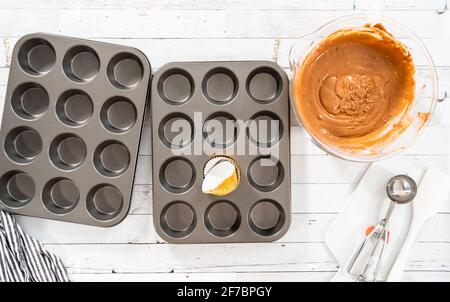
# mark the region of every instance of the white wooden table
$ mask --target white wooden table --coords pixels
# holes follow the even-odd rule
[[[12,48],[19,37],[25,34],[38,31],[88,38],[138,47],[148,55],[155,70],[166,62],[181,60],[234,60],[251,59],[274,60],[286,68],[288,49],[295,38],[338,16],[363,12],[387,15],[406,25],[420,36],[431,52],[438,69],[440,80],[440,97],[450,90],[450,13],[445,0],[414,1],[332,0],[255,0],[249,1],[227,0],[167,0],[0,0],[0,97],[4,99]],[[147,118],[141,149],[132,205],[129,216],[116,227],[105,229],[20,216],[19,222],[30,233],[63,258],[73,280],[153,280],[157,281],[194,280],[262,280],[327,281],[337,269],[337,264],[323,242],[327,230],[341,208],[345,197],[359,179],[367,165],[347,162],[333,158],[319,150],[304,137],[298,126],[292,125],[292,226],[287,235],[277,242],[262,244],[172,245],[163,243],[156,234],[152,224],[150,131]],[[412,251],[404,278],[408,281],[450,280],[450,199],[448,205],[424,229]],[[404,154],[425,165],[439,167],[450,173],[450,101],[440,103],[436,116],[417,143]]]

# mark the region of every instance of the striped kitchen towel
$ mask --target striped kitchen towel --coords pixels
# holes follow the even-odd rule
[[[14,216],[6,212],[0,211],[0,282],[68,282],[69,278],[61,260],[55,255],[44,249],[42,244],[27,234],[23,232],[22,228],[17,224]]]

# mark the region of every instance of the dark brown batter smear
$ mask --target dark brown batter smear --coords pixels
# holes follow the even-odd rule
[[[309,53],[294,78],[294,93],[296,108],[306,129],[317,139],[328,145],[353,150],[367,150],[392,141],[412,122],[406,114],[412,105],[415,87],[414,76],[415,70],[411,55],[405,46],[386,31],[381,24],[376,24],[354,29],[345,29],[337,31],[324,39]]]

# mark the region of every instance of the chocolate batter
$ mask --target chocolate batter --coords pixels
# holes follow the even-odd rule
[[[392,141],[408,126],[411,121],[406,114],[412,105],[415,87],[414,76],[415,70],[411,55],[406,47],[385,30],[381,23],[352,29],[343,29],[335,32],[324,39],[308,54],[294,78],[294,96],[297,110],[304,125],[311,135],[327,145],[353,151],[362,149],[367,150]]]

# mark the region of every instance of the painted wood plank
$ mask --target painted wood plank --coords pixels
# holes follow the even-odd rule
[[[0,88],[1,93],[0,93],[2,100],[4,97],[6,92],[6,88],[2,88],[6,86],[7,86],[8,79],[9,73],[9,67],[0,67]],[[0,59],[1,61],[1,57]]]
[[[158,272],[178,272],[182,273],[193,272],[266,272],[319,271],[334,271],[339,267],[323,243],[263,243],[261,244],[243,244],[177,245],[162,244],[114,245],[107,244],[93,245],[45,245],[45,247],[61,256],[70,273],[120,273],[137,272],[141,273]],[[406,269],[418,271],[450,271],[450,256],[447,243],[416,243],[413,248]],[[208,249],[208,253],[203,252]]]
[[[153,219],[152,215],[129,215],[123,222],[116,226],[109,228],[103,228],[73,224],[62,222],[29,217],[18,217],[18,221],[27,232],[44,243],[51,244],[125,244],[129,243],[136,244],[153,244],[163,242],[156,233],[153,226]],[[292,221],[290,229],[287,234],[278,241],[287,243],[296,242],[323,242],[326,235],[333,222],[336,218],[338,214],[292,214]],[[441,242],[450,243],[450,214],[438,214],[429,221],[418,238],[418,242]]]
[[[389,0],[387,1],[383,0],[379,1],[367,0],[355,0],[354,5],[356,9],[368,9],[373,10],[392,9],[405,10],[418,9],[435,10],[443,13],[446,9],[446,0],[429,0],[425,1],[417,0],[408,1],[400,0]]]
[[[79,243],[102,244],[124,244],[128,243],[139,244],[149,243],[151,244],[163,242],[156,233],[153,226],[153,219],[152,215],[130,215],[121,223],[116,226],[109,228],[103,228],[65,223],[57,221],[28,217],[19,217],[18,220],[22,227],[30,234],[44,243],[59,244],[75,244]],[[291,228],[287,235],[282,238],[279,242],[322,242],[325,235],[329,227],[336,216],[332,214],[293,214],[292,219]]]
[[[337,269],[336,264],[322,243],[317,244],[249,244],[227,245],[222,244],[210,245],[169,245],[165,244],[157,245],[44,245],[50,250],[61,256],[70,273],[91,273],[158,272],[247,272],[270,271],[327,271]],[[203,252],[208,249],[208,253]],[[76,257],[68,255],[78,255]]]
[[[406,1],[397,0],[381,1],[359,0],[327,0],[317,1],[313,0],[291,1],[285,0],[281,1],[261,0],[240,1],[224,0],[220,1],[208,0],[195,1],[191,0],[187,1],[177,0],[164,1],[150,0],[133,0],[129,1],[113,0],[98,0],[94,1],[86,0],[53,0],[47,1],[25,0],[18,1],[10,0],[4,0],[0,5],[0,9],[9,8],[50,9],[48,8],[69,9],[134,9],[138,10],[143,9],[169,9],[192,10],[198,9],[209,10],[225,9],[229,10],[250,9],[336,9],[397,9],[444,10],[446,5],[446,0],[429,0],[425,2],[420,0]]]
[[[294,156],[291,157],[291,183],[356,183],[361,177],[368,166],[366,163],[353,163],[335,158],[329,155],[305,156]]]
[[[163,282],[201,282],[206,280],[214,282],[325,282],[330,280],[335,275],[336,271],[330,272],[278,272],[272,273],[256,272],[226,273],[228,272],[212,273],[134,273],[94,274],[70,274],[71,280],[81,282],[142,282],[146,281]],[[412,271],[406,271],[403,276],[402,281],[407,282],[446,282],[450,281],[450,272],[434,272]]]
[[[141,154],[138,158],[137,166],[136,170],[135,175],[134,185],[151,184],[152,184],[152,161],[151,156],[141,156]]]
[[[411,147],[404,151],[404,154],[409,155],[447,155],[450,151],[450,143],[448,139],[450,131],[450,126],[446,126],[442,127],[438,126],[428,126],[416,140]],[[314,144],[307,135],[303,128],[293,126],[291,129],[291,154],[298,155],[310,155],[325,154],[325,152]]]
[[[8,28],[8,36],[13,37],[19,37],[29,32],[40,31],[70,35],[78,35],[83,32],[85,37],[97,38],[102,37],[159,38],[293,38],[316,29],[325,22],[341,16],[355,13],[355,10],[317,10],[312,14],[293,9],[283,10],[194,10],[190,11],[182,10],[157,10],[150,9],[144,10],[124,9],[120,10],[104,9],[97,9],[85,10],[79,9],[63,10],[50,8],[41,11],[37,19],[35,9],[14,9],[4,8],[0,20],[0,28]],[[399,21],[415,32],[422,38],[430,38],[435,37],[446,38],[450,37],[450,17],[446,14],[439,14],[434,11],[419,11],[385,10],[380,14]],[[428,20],[425,24],[415,21],[419,19]],[[18,19],[27,20],[27,22],[14,22]],[[245,19],[245,26],[242,25]]]
[[[172,39],[130,39],[114,38],[110,39],[102,38],[97,38],[99,41],[116,44],[121,44],[137,48],[143,51],[149,58],[154,70],[171,61],[194,61],[217,60],[268,60],[275,61],[281,66],[285,68],[289,67],[289,50],[296,40],[294,39],[256,39],[252,38],[226,39],[222,38],[208,39],[194,38],[196,39],[186,39],[182,38]],[[437,66],[450,66],[450,59],[447,54],[445,45],[450,45],[450,38],[435,38],[433,39],[422,39],[423,43],[427,47]],[[0,67],[8,67],[11,60],[11,56],[13,48],[19,38],[3,37],[0,35]],[[418,57],[414,63],[418,66],[419,76],[425,75],[426,62],[423,57]],[[448,70],[438,71],[439,75],[448,81],[448,73],[443,75]],[[0,75],[0,83],[6,83],[5,77]],[[181,47],[184,51],[178,51]],[[28,32],[34,32],[32,29]],[[408,46],[408,40],[405,41]]]
[[[323,282],[331,279],[335,272],[298,272],[260,273],[248,273],[244,272],[240,273],[224,273],[143,273],[139,274],[133,273],[95,274],[70,274],[71,280],[77,282],[164,282],[201,282],[207,280],[213,282],[299,282]]]
[[[442,125],[443,126],[449,126],[450,122],[448,118],[448,117],[450,113],[450,90],[449,90],[447,91],[446,91],[444,96],[446,95],[449,97],[446,97],[444,101],[438,103],[437,107],[436,105],[436,110],[433,117],[432,118],[429,125],[436,126]]]
[[[131,215],[135,214],[136,215],[147,215],[152,214],[152,185],[133,185],[133,191],[129,214]]]
[[[251,9],[349,9],[353,9],[353,0],[323,0],[319,1],[313,0],[304,0],[300,1],[280,0],[276,1],[266,0],[251,0],[247,1],[225,0],[218,1],[214,0],[167,0],[163,1],[153,0],[130,0],[126,1],[118,0],[53,0],[47,1],[25,0],[18,1],[10,0],[3,0],[0,5],[0,9],[9,8],[19,8],[23,9],[27,8],[40,9],[58,8],[59,9],[83,9],[87,10],[98,9],[133,9],[137,10],[152,9],[156,9],[169,10],[173,9],[188,10],[213,10],[224,9],[228,10]]]

